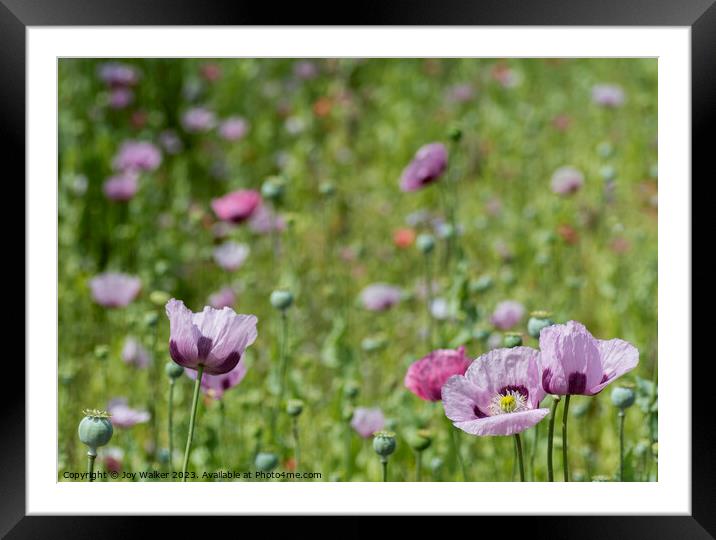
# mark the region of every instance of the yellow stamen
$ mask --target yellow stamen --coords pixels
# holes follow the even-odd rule
[[[512,412],[516,409],[517,405],[515,397],[509,394],[500,398],[500,408],[505,412]]]

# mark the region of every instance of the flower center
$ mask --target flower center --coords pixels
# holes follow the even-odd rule
[[[520,392],[516,390],[504,390],[503,392],[498,394],[493,397],[490,403],[489,410],[491,415],[497,415],[523,411],[527,409],[527,401],[525,396]]]
[[[500,400],[500,407],[502,411],[507,412],[513,412],[517,405],[517,400],[511,395],[505,395]]]

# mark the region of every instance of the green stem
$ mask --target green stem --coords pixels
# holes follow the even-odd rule
[[[426,253],[424,257],[425,259],[425,272],[426,294],[426,305],[427,327],[427,333],[426,340],[428,349],[432,350],[433,344],[433,319],[431,311],[431,307],[433,302],[432,293],[431,261],[430,254]]]
[[[279,391],[276,404],[272,418],[272,438],[275,438],[276,419],[279,413],[285,389],[285,383],[287,368],[287,356],[286,352],[288,335],[288,320],[286,310],[281,310],[281,337],[279,353]]]
[[[352,475],[352,437],[350,424],[346,422],[344,430],[345,457],[346,480],[349,480]]]
[[[454,429],[450,429],[450,433],[456,458],[460,468],[463,482],[467,481],[467,477],[464,463],[461,455],[460,448],[459,439]]]
[[[563,467],[564,481],[569,483],[569,472],[568,455],[567,432],[568,411],[569,407],[570,395],[567,395],[565,398],[563,414],[562,419],[562,443],[563,463]]]
[[[624,409],[620,409],[618,414],[619,420],[619,464],[619,482],[624,481],[624,433],[625,413]]]
[[[535,461],[537,449],[539,438],[539,423],[535,425],[534,432],[534,436],[532,446],[530,450],[530,465],[531,481],[536,481],[535,465]]]
[[[293,417],[293,424],[292,428],[294,441],[295,445],[294,451],[295,461],[295,469],[299,471],[300,457],[300,444],[298,424],[298,417]]]
[[[525,481],[525,475],[523,459],[523,455],[521,441],[519,434],[515,434],[515,440],[517,452],[518,461],[520,474],[520,481],[523,482]]]
[[[87,466],[88,474],[88,481],[91,482],[94,480],[93,475],[94,464],[96,456],[96,453],[92,452],[93,451],[88,451],[87,455],[88,457],[88,468]]]
[[[553,396],[553,404],[549,423],[548,438],[547,460],[548,476],[548,481],[552,482],[554,481],[553,464],[553,443],[554,427],[557,407],[560,400],[560,396]]]
[[[383,482],[387,482],[388,476],[388,461],[387,457],[382,457],[381,459],[382,465],[382,469],[383,475],[382,473]]]
[[[201,364],[199,365],[195,384],[193,398],[188,435],[182,470],[182,482],[186,482],[187,471],[195,425],[196,416],[200,391],[202,377],[203,377],[204,366]]]
[[[174,387],[175,381],[173,378],[169,378],[168,412],[168,441],[169,461],[170,469],[173,469],[173,401]]]
[[[416,453],[416,482],[421,482],[421,478],[422,476],[421,472],[422,466],[422,452],[423,451],[419,450]]]

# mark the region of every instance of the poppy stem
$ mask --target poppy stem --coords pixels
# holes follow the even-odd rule
[[[382,466],[382,474],[383,482],[387,482],[388,476],[388,459],[387,457],[383,457],[381,458]]]
[[[520,436],[519,434],[514,434],[517,452],[517,460],[519,465],[520,479],[521,483],[525,481],[525,475],[523,458],[523,454]]]
[[[563,465],[564,481],[569,483],[569,472],[568,455],[567,432],[567,426],[570,395],[568,394],[565,398],[563,414],[562,419],[562,441],[563,461]]]
[[[278,400],[276,406],[276,415],[277,415],[282,403],[286,384],[287,366],[287,351],[286,353],[288,337],[288,317],[285,309],[281,311],[281,334],[279,367],[279,389]]]
[[[87,452],[88,461],[88,465],[87,469],[88,473],[88,481],[90,482],[94,481],[94,474],[93,472],[95,459],[96,457],[96,452],[92,450]]]
[[[560,396],[553,396],[553,404],[549,423],[548,438],[547,460],[548,474],[548,481],[552,482],[554,481],[553,462],[553,443],[554,427],[557,407],[560,400]]]
[[[298,417],[293,417],[293,423],[292,428],[295,447],[294,448],[295,469],[299,471],[300,457],[300,444],[298,422]]]
[[[201,382],[203,375],[204,367],[201,363],[198,368],[197,378],[195,382],[193,398],[188,435],[182,470],[182,482],[186,482],[188,464],[195,425]]]
[[[168,412],[168,440],[169,460],[170,469],[173,469],[173,403],[174,387],[175,381],[173,378],[169,378]]]
[[[536,481],[535,465],[534,466],[537,449],[539,438],[539,423],[537,423],[534,428],[534,436],[530,451],[530,467],[531,481]]]
[[[422,466],[422,450],[418,450],[416,453],[416,482],[421,482],[421,478],[422,476],[421,472]]]
[[[433,319],[431,309],[433,301],[432,294],[431,260],[429,252],[424,255],[425,261],[425,273],[426,295],[426,305],[427,327],[427,337],[426,337],[428,348],[432,350],[433,342]]]
[[[619,421],[619,464],[619,482],[624,481],[624,433],[625,413],[625,409],[620,409],[618,413]]]

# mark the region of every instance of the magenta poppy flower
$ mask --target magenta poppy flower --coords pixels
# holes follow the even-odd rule
[[[580,189],[584,183],[584,177],[581,171],[571,166],[565,166],[557,169],[554,173],[551,180],[551,188],[553,192],[562,195],[566,195],[574,193]]]
[[[382,412],[379,408],[367,408],[359,407],[354,410],[353,416],[351,421],[351,425],[356,432],[363,438],[369,438],[377,431],[379,431],[385,427],[385,418]]]
[[[238,117],[230,117],[222,122],[219,127],[219,133],[222,138],[229,141],[235,141],[244,137],[248,131],[248,123],[244,118]]]
[[[540,401],[544,398],[545,394],[540,381],[539,364],[539,351],[528,347],[495,349],[477,358],[470,366],[464,375],[455,375],[449,378],[442,389],[442,399],[446,415],[457,428],[474,435],[511,435],[519,433],[531,427],[543,419],[550,411],[546,408],[539,408]]]
[[[103,186],[103,192],[108,199],[118,202],[125,202],[131,200],[138,191],[138,179],[135,173],[130,171],[113,176],[107,179]]]
[[[110,107],[114,109],[122,109],[126,107],[131,104],[134,98],[134,94],[131,89],[124,87],[119,87],[111,90],[108,102]]]
[[[238,364],[245,349],[253,343],[257,336],[257,318],[253,315],[238,314],[228,307],[219,310],[206,306],[202,312],[193,313],[180,301],[171,298],[166,306],[166,312],[170,322],[170,336],[169,349],[170,355],[176,363],[186,368],[196,369],[203,364],[205,374],[217,375],[229,372]]]
[[[405,386],[417,396],[426,401],[441,401],[441,388],[452,375],[463,375],[472,362],[465,353],[465,347],[461,346],[457,350],[446,349],[434,351],[410,365],[404,380]]]
[[[211,203],[212,208],[219,219],[234,223],[240,223],[250,218],[261,205],[261,197],[260,193],[254,190],[237,190],[217,199],[213,199]]]
[[[360,294],[360,299],[364,307],[371,311],[384,311],[389,309],[400,301],[403,292],[400,288],[383,283],[375,283],[364,288]]]
[[[439,143],[431,143],[421,147],[417,152],[411,162],[403,171],[400,181],[400,189],[405,192],[409,192],[416,191],[435,181],[444,173],[447,168],[448,155],[447,150],[443,144]]]
[[[214,249],[213,256],[216,263],[225,270],[232,271],[236,270],[244,263],[250,252],[248,245],[242,244],[232,241],[227,241]]]
[[[221,309],[225,307],[231,307],[235,304],[236,300],[236,295],[234,291],[231,287],[223,287],[223,288],[209,296],[209,303],[213,308],[217,309]]]
[[[133,301],[141,290],[141,281],[138,277],[116,272],[106,272],[91,279],[89,283],[93,299],[97,303],[105,307],[113,308],[126,306]]]
[[[124,452],[122,449],[115,447],[109,447],[102,452],[103,460],[106,469],[111,472],[119,473],[122,468],[122,464],[124,456]]]
[[[592,87],[592,91],[591,93],[593,102],[604,107],[613,108],[619,107],[625,103],[625,94],[623,90],[620,86],[612,84],[599,84]]]
[[[110,62],[101,65],[99,69],[99,76],[106,85],[112,87],[123,87],[135,85],[139,79],[139,75],[137,70],[133,66],[117,62]]]
[[[491,323],[497,328],[504,331],[512,328],[520,322],[526,313],[525,307],[519,302],[511,300],[507,300],[499,303],[491,316]]]
[[[261,205],[253,214],[249,221],[249,228],[254,232],[258,234],[268,234],[272,232],[283,232],[286,228],[286,222],[282,217],[266,206]]]
[[[236,386],[242,381],[246,374],[247,370],[246,366],[244,362],[239,362],[232,370],[226,373],[218,375],[211,375],[205,374],[202,376],[201,387],[203,392],[210,397],[217,400],[223,397],[224,392]],[[196,380],[197,372],[192,369],[185,368],[185,372],[192,380]]]
[[[133,409],[128,406],[127,398],[115,398],[110,401],[107,407],[107,411],[111,414],[111,422],[114,427],[125,428],[130,428],[137,424],[148,422],[151,416],[147,411]]]
[[[150,363],[151,359],[149,351],[136,339],[132,337],[127,337],[122,350],[121,355],[122,360],[127,364],[139,368],[145,368]]]
[[[622,339],[602,340],[596,339],[580,322],[570,321],[565,324],[559,324],[546,327],[540,333],[542,384],[545,392],[556,395],[593,395],[598,393],[612,381],[635,368],[639,360],[639,353],[636,347]]]
[[[204,107],[197,107],[187,110],[182,117],[182,125],[187,132],[194,133],[201,133],[211,130],[215,125],[216,121],[214,113],[210,110]]]
[[[149,142],[128,140],[123,143],[120,148],[113,161],[113,169],[120,171],[152,171],[158,168],[161,163],[162,156],[160,151],[156,146]]]

